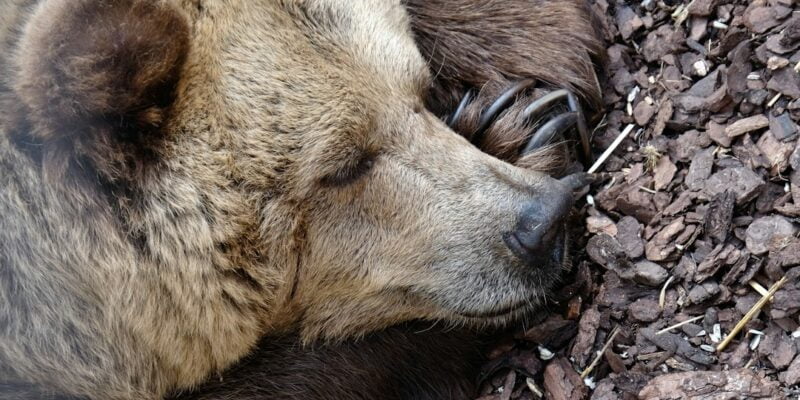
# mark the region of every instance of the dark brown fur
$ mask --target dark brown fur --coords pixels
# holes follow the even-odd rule
[[[523,109],[548,89],[564,88],[572,91],[584,101],[589,111],[597,111],[601,105],[601,96],[595,70],[596,62],[604,60],[605,48],[594,26],[594,20],[585,0],[510,0],[506,1],[434,0],[403,0],[412,16],[412,26],[423,54],[428,60],[435,79],[428,101],[429,107],[440,116],[453,111],[468,89],[478,90],[477,98],[467,108],[453,129],[470,139],[475,132],[480,114],[505,90],[521,80],[533,78],[541,89],[520,94],[516,101],[486,132],[481,145],[483,151],[520,166],[550,173],[557,173],[565,168],[564,150],[560,145],[543,149],[520,159],[519,150],[541,121],[524,121],[520,116]]]
[[[469,331],[432,329],[429,324],[410,324],[371,334],[358,340],[336,345],[321,345],[301,349],[296,337],[270,338],[263,341],[256,352],[220,377],[215,377],[192,394],[179,395],[174,400],[208,400],[215,399],[238,400],[274,399],[289,400],[309,400],[313,399],[362,400],[431,400],[468,399],[474,396],[479,369],[485,352],[484,341]]]
[[[121,0],[99,4],[91,1],[63,1],[37,16],[38,20],[32,21],[21,48],[15,88],[34,121],[48,121],[30,132],[33,140],[54,151],[54,157],[85,157],[96,166],[98,172],[112,180],[129,176],[142,160],[142,154],[157,147],[149,142],[158,140],[158,130],[165,119],[188,47],[189,31],[185,19],[171,7],[144,0]]]

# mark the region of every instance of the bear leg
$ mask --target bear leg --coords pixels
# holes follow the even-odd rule
[[[360,340],[303,347],[296,337],[266,338],[252,355],[218,377],[211,377],[208,382],[192,393],[178,395],[174,400],[254,399],[318,400],[327,399],[352,400],[361,399],[413,400],[473,399],[477,391],[475,380],[484,361],[484,341],[474,333],[457,330],[444,331],[413,323],[370,334]]]

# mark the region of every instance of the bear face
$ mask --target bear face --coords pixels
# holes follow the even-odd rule
[[[0,320],[12,321],[0,341],[0,362],[26,353],[25,369],[44,371],[32,379],[47,383],[48,368],[73,365],[54,386],[87,394],[102,386],[106,397],[159,393],[191,385],[240,358],[265,334],[298,330],[303,341],[348,339],[407,320],[425,319],[477,326],[500,325],[529,312],[546,294],[567,259],[562,220],[572,201],[569,187],[541,173],[514,167],[479,151],[424,107],[434,80],[410,30],[407,11],[398,0],[245,1],[43,0],[32,8],[12,60],[11,91],[2,98],[16,113],[5,117],[2,160],[15,163],[3,209],[10,221],[26,224],[19,235],[3,235],[2,259],[12,260],[5,283],[23,281],[38,291],[54,293],[28,307],[3,308]],[[76,352],[47,342],[46,337],[75,344]],[[28,209],[11,206],[27,200],[36,197]],[[31,218],[46,209],[49,218]],[[17,334],[30,328],[30,340]],[[98,363],[110,366],[102,371],[93,371]]]
[[[219,48],[215,53],[190,54],[186,70],[215,64],[214,76],[183,76],[170,129],[183,135],[178,140],[196,141],[207,134],[227,139],[225,151],[233,165],[221,164],[215,172],[220,178],[228,174],[252,207],[246,215],[257,215],[259,235],[268,238],[258,252],[271,259],[272,265],[252,265],[253,270],[281,268],[292,287],[286,305],[294,316],[302,314],[301,325],[309,338],[352,336],[412,317],[435,318],[474,322],[501,321],[509,314],[534,303],[556,276],[562,259],[556,254],[541,257],[541,265],[525,265],[503,241],[503,233],[512,231],[522,209],[540,193],[567,190],[546,176],[513,168],[480,152],[452,132],[421,106],[432,78],[408,30],[404,8],[395,2],[288,2],[277,6],[258,3],[203,10],[208,16],[223,12],[229,23],[200,19],[194,29],[214,32],[214,36],[193,39]],[[204,117],[213,126],[198,132],[189,128],[210,105],[197,99],[214,99],[217,114]],[[169,155],[170,160],[207,154],[208,138],[199,149],[186,142],[180,155]],[[276,256],[288,248],[293,254],[282,259]]]
[[[295,248],[298,259],[289,304],[303,311],[302,327],[308,335],[350,336],[413,316],[475,322],[498,322],[541,297],[561,267],[563,250],[560,244],[537,259],[537,265],[526,265],[503,240],[503,233],[513,231],[523,209],[553,191],[568,198],[568,190],[543,174],[517,169],[479,152],[421,106],[432,78],[408,30],[404,9],[395,2],[308,2],[285,4],[281,7],[250,4],[240,9],[225,7],[236,22],[227,24],[229,31],[201,41],[224,41],[214,58],[194,61],[201,65],[220,65],[218,91],[224,100],[217,108],[238,125],[217,131],[233,140],[231,153],[240,185],[252,191],[247,196],[268,196],[255,212],[263,217],[259,229],[266,235]],[[207,106],[185,103],[181,100],[212,97],[197,93],[178,96],[178,108],[191,114]],[[300,239],[275,229],[275,219],[286,221],[277,226],[294,226]],[[177,113],[174,123],[177,128],[195,118]],[[202,79],[193,87],[205,91],[217,82]],[[280,156],[280,172],[271,160]],[[278,254],[275,248],[265,248],[265,254]],[[294,28],[298,23],[307,28],[299,31]],[[199,152],[189,149],[190,158]]]

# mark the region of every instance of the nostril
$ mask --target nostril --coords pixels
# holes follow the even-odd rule
[[[518,227],[515,233],[520,243],[530,252],[538,252],[547,251],[554,242],[558,235],[560,223],[564,220],[561,218],[556,218],[551,221],[539,223],[531,229],[527,229],[527,227]]]
[[[558,238],[563,234],[564,221],[570,210],[573,202],[571,191],[565,185],[554,185],[548,190],[540,192],[530,201],[526,204],[519,215],[515,229],[504,237],[506,244],[515,254],[528,261],[541,258],[548,258],[551,252],[556,251]]]

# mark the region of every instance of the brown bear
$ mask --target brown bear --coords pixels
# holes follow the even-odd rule
[[[536,309],[567,261],[563,220],[572,203],[571,186],[542,172],[544,153],[518,154],[532,127],[514,122],[536,94],[529,77],[549,88],[567,88],[589,105],[597,102],[591,59],[601,48],[580,0],[443,1],[433,0],[6,0],[0,3],[0,362],[0,398],[158,399],[210,382],[193,396],[240,398],[462,398],[470,388],[463,380],[479,359],[473,335],[432,330],[425,334],[408,321],[440,321],[445,326],[500,327]],[[516,103],[485,124],[508,86],[524,88],[513,92]],[[481,151],[456,131],[501,158],[540,170],[522,169]],[[307,381],[295,379],[316,364],[341,370],[310,373]],[[458,360],[452,371],[426,374],[447,359]],[[252,357],[230,371],[220,385],[218,375],[253,352]],[[477,93],[471,102],[461,101],[471,88]]]

